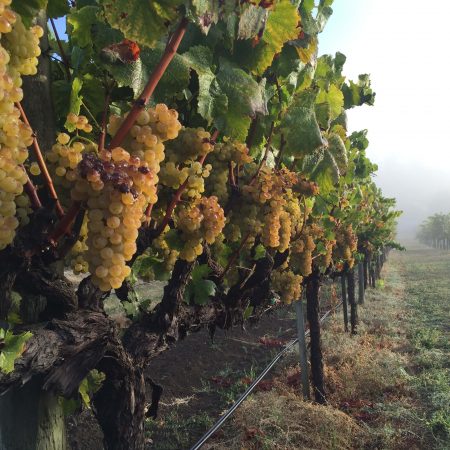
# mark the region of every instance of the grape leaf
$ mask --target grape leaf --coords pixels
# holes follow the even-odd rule
[[[341,138],[338,134],[333,133],[328,136],[328,150],[334,158],[339,169],[341,173],[345,173],[348,167],[348,163],[347,150],[344,143]]]
[[[79,393],[84,404],[90,409],[90,405],[92,396],[100,389],[106,377],[104,373],[97,370],[93,368],[88,374],[82,381],[79,387]]]
[[[178,8],[185,2],[182,0],[99,0],[99,4],[103,6],[105,16],[110,25],[114,28],[118,29],[123,33],[125,37],[142,45],[146,45],[150,47],[154,47],[159,39],[165,36],[171,23],[179,17]]]
[[[81,107],[83,101],[83,97],[81,94],[81,90],[83,86],[83,82],[80,78],[76,77],[72,81],[72,85],[71,89],[69,107],[67,113],[73,113],[79,115]],[[66,120],[65,126],[68,131],[72,132],[76,129],[75,125],[67,121]]]
[[[310,14],[313,9],[315,5],[315,4],[314,0],[302,0],[302,4],[301,5],[302,9]]]
[[[220,6],[220,2],[213,0],[192,0],[192,5],[194,6],[196,21],[203,33],[207,34],[212,24],[216,24],[219,20]]]
[[[274,11],[269,14],[262,38],[258,45],[246,56],[249,60],[248,66],[256,75],[262,75],[266,69],[270,66],[276,54],[280,52],[287,41],[295,39],[298,35],[299,31],[297,27],[300,19],[296,6],[292,4],[290,0],[280,0],[276,3]]]
[[[57,80],[52,83],[52,94],[53,102],[55,109],[56,116],[59,118],[64,118],[64,122],[68,113],[68,109],[72,87],[71,83],[65,80]]]
[[[70,10],[69,5],[67,0],[48,0],[47,11],[47,13],[48,17],[52,18],[56,18],[64,16],[69,13]]]
[[[77,45],[81,48],[92,46],[93,42],[92,41],[91,29],[98,21],[97,15],[99,11],[99,8],[95,6],[85,6],[85,7],[75,10],[67,16],[67,22],[71,25],[72,29],[70,33],[70,38],[74,45]]]
[[[131,87],[136,98],[141,93],[154,69],[158,63],[164,50],[163,45],[159,45],[153,49],[147,48],[141,51],[140,57],[137,61],[126,64],[117,64],[109,65],[108,68],[120,86],[124,86]],[[159,82],[156,98],[161,99],[171,98],[188,87],[190,75],[189,72],[189,66],[181,55],[176,54]]]
[[[13,10],[20,14],[23,21],[26,26],[30,26],[34,18],[38,15],[39,11],[47,7],[47,0],[13,0],[11,6]]]
[[[244,5],[244,10],[241,14],[239,19],[238,34],[238,39],[250,39],[256,36],[263,29],[268,16],[268,10],[264,8],[255,5],[249,4]]]
[[[25,344],[32,336],[32,332],[26,332],[21,334],[15,335],[10,331],[5,331],[4,329],[0,329],[0,343],[2,340],[3,347],[0,353],[0,370],[5,373],[11,373],[14,369],[14,364],[16,360],[23,352],[25,348]]]
[[[213,281],[204,279],[206,277],[210,274],[211,270],[206,264],[196,266],[193,271],[191,276],[191,280],[186,289],[185,294],[185,299],[188,303],[192,300],[199,305],[205,305],[208,301],[209,297],[215,294],[217,286]]]
[[[370,75],[364,74],[359,76],[357,83],[351,81],[347,84],[346,82],[342,87],[342,91],[344,95],[345,109],[349,109],[355,106],[360,106],[364,104],[373,105],[375,98],[375,94],[371,88],[371,84],[369,76]]]
[[[222,91],[214,73],[211,70],[213,55],[210,48],[203,46],[195,46],[190,48],[188,52],[184,53],[182,56],[190,68],[196,71],[199,81],[198,107],[197,108],[198,112],[210,125],[214,117],[218,116],[223,111],[227,111],[228,107],[228,98]]]
[[[265,78],[259,84],[249,75],[241,69],[222,59],[219,71],[216,77],[217,83],[216,87],[221,87],[216,92],[221,102],[225,103],[224,96],[227,97],[228,108],[215,117],[215,124],[224,134],[237,139],[244,140],[247,134],[251,121],[251,117],[255,117],[258,113],[264,115],[268,114],[267,107],[267,100],[265,94]]]
[[[333,155],[326,148],[324,151],[324,155],[322,160],[317,166],[315,170],[312,174],[311,178],[319,184],[321,195],[326,194],[332,191],[334,187],[339,181],[340,173],[339,168]]]
[[[314,151],[314,150],[323,145],[322,135],[315,115],[314,104],[316,93],[312,90],[306,90],[297,94],[285,113],[283,127],[282,129],[286,140],[286,151],[297,157],[303,156]]]

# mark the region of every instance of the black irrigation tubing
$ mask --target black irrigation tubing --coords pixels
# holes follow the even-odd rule
[[[284,347],[275,357],[239,398],[219,420],[215,424],[210,430],[205,433],[195,445],[190,448],[190,450],[196,450],[200,449],[213,434],[218,430],[252,392],[255,388],[265,376],[282,357],[284,354],[297,344],[299,338],[296,338]],[[322,322],[333,312],[342,305],[342,301],[340,303],[325,313],[319,321]],[[305,336],[309,336],[309,330],[306,330]]]

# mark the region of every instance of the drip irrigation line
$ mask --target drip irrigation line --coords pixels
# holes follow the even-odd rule
[[[205,433],[195,445],[190,448],[190,450],[199,450],[215,432],[218,431],[225,422],[252,392],[265,376],[284,355],[286,353],[297,344],[299,338],[295,338],[281,350],[261,373],[238,399],[218,421],[214,425],[210,430]],[[320,320],[321,323],[333,312],[339,308],[342,304],[341,301],[340,303],[325,313]],[[305,337],[309,335],[309,328],[305,333]]]

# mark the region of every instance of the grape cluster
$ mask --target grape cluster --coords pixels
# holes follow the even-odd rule
[[[75,274],[88,273],[89,265],[85,258],[85,254],[88,249],[87,241],[88,229],[88,219],[85,215],[82,226],[80,230],[79,237],[77,241],[71,249],[69,262],[72,269]]]
[[[327,269],[331,264],[332,263],[333,251],[336,241],[334,240],[322,240],[323,243],[325,248],[325,253],[322,254],[318,256],[317,260],[317,264],[318,266],[324,268],[322,269]]]
[[[32,130],[21,120],[19,110],[15,107],[15,102],[20,102],[23,97],[21,76],[36,72],[37,57],[39,53],[39,39],[44,31],[39,27],[34,27],[28,30],[24,27],[20,17],[9,8],[10,0],[0,0],[0,148],[0,251],[13,241],[19,221],[16,217],[16,198],[19,202],[20,212],[17,216],[24,225],[27,221],[27,205],[22,198],[23,186],[28,180],[23,165],[28,157],[27,147],[32,144]]]
[[[29,216],[32,212],[31,205],[29,198],[26,194],[21,194],[15,198],[16,210],[16,216],[19,221],[19,225],[23,226],[27,225],[30,221]]]
[[[167,143],[166,148],[166,160],[178,164],[197,159],[210,153],[214,150],[214,146],[212,142],[210,133],[201,128],[184,128],[180,130],[177,138]]]
[[[280,270],[274,270],[271,275],[271,285],[274,291],[278,293],[282,302],[286,304],[290,304],[294,301],[299,300],[301,295],[302,289],[302,285],[303,277],[299,275],[295,275],[291,270]]]
[[[243,144],[235,141],[224,139],[224,142],[215,145],[214,150],[208,157],[208,161],[214,168],[206,183],[206,194],[216,196],[222,204],[225,204],[229,196],[228,185],[228,181],[230,169],[234,171],[237,166],[242,166],[253,161],[252,157],[248,154],[250,150]]]
[[[136,251],[136,241],[143,217],[144,209],[147,204],[155,176],[149,168],[147,163],[141,162],[139,158],[132,156],[122,148],[118,147],[109,152],[105,150],[101,152],[99,156],[93,153],[85,153],[82,160],[78,166],[78,178],[72,190],[72,198],[76,201],[81,201],[86,203],[88,214],[88,231],[86,259],[89,265],[89,271],[93,274],[92,282],[104,291],[121,287],[123,280],[130,274],[130,269],[126,264],[133,256]]]
[[[293,190],[298,193],[307,197],[309,197],[314,196],[319,194],[319,188],[318,184],[312,181],[308,180],[303,176],[299,175],[297,183],[293,186]]]
[[[336,236],[336,245],[333,252],[333,256],[338,260],[342,260],[348,263],[349,267],[352,268],[354,264],[354,260],[353,256],[357,249],[357,245],[358,243],[356,234],[354,232],[351,224],[347,225],[342,224],[337,227],[335,232]]]
[[[157,255],[163,259],[163,265],[164,269],[168,272],[172,271],[177,259],[179,255],[179,251],[170,248],[165,238],[165,234],[171,229],[166,226],[166,230],[152,242],[152,250],[156,251]]]
[[[8,1],[3,0],[3,7],[5,8],[0,16],[0,33],[6,33],[2,37],[2,44],[10,55],[10,69],[12,78],[19,80],[21,75],[35,75],[37,72],[38,57],[41,53],[39,45],[39,41],[43,34],[43,29],[39,26],[35,26],[28,29],[24,25],[20,16],[9,9],[5,7]],[[4,25],[8,22],[10,25],[10,30],[6,31],[9,27]]]
[[[201,162],[190,160],[182,168],[171,161],[166,162],[161,168],[159,179],[161,184],[172,189],[177,189],[187,181],[186,189],[184,192],[185,196],[192,198],[198,197],[205,191],[204,184],[204,178],[209,177],[212,167],[209,163],[203,167]]]
[[[72,125],[75,129],[82,131],[83,131],[88,134],[92,132],[93,128],[89,121],[87,117],[82,115],[77,115],[73,113],[69,113],[67,117],[67,124],[68,124]]]
[[[176,221],[177,227],[181,232],[181,237],[185,243],[180,253],[180,258],[189,261],[194,261],[196,257],[202,253],[204,240],[208,244],[214,243],[216,237],[220,235],[225,224],[225,219],[224,212],[218,202],[217,197],[203,197],[195,199],[190,205],[182,206],[178,209]]]
[[[85,144],[79,141],[71,142],[71,139],[69,135],[65,133],[59,133],[57,137],[57,143],[53,145],[51,151],[47,153],[46,158],[51,164],[51,169],[55,176],[55,184],[60,185],[67,189],[70,189],[77,178],[77,169],[78,165],[82,160],[84,151],[87,151]],[[30,166],[30,172],[34,175],[32,168]]]
[[[295,273],[299,273],[303,276],[306,277],[312,273],[313,252],[316,247],[312,231],[310,227],[305,227],[300,237],[291,243],[290,251],[290,260],[291,266]]]
[[[251,202],[255,204],[262,227],[261,243],[266,247],[279,249],[278,251],[283,252],[288,249],[290,243],[291,237],[303,223],[303,217],[298,199],[292,189],[297,180],[297,175],[287,169],[277,170],[273,170],[265,166],[254,180],[243,188],[243,196],[247,202]]]
[[[181,124],[178,120],[178,113],[174,110],[169,108],[164,104],[157,104],[155,108],[151,108],[144,110],[138,115],[136,124],[132,127],[122,146],[127,149],[132,156],[146,163],[148,167],[154,176],[148,183],[148,203],[154,204],[157,200],[157,184],[159,180],[158,175],[160,171],[160,166],[165,158],[165,142],[176,138],[181,128]],[[125,118],[115,115],[111,115],[109,120],[108,131],[112,136],[118,131]]]

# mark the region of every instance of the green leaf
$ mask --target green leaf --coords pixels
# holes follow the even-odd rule
[[[211,270],[207,265],[199,265],[194,268],[192,273],[191,280],[186,289],[185,294],[185,298],[188,303],[192,300],[199,305],[205,305],[208,301],[209,297],[214,295],[217,287],[215,283],[210,280],[203,279],[210,274]]]
[[[258,260],[264,258],[266,255],[266,251],[265,247],[261,244],[257,245],[254,251],[254,255],[253,258],[254,260]]]
[[[328,90],[321,90],[317,96],[316,101],[317,104],[321,104],[325,103],[329,105],[330,117],[330,121],[334,120],[341,114],[344,104],[344,95],[340,89],[335,84],[331,84]]]
[[[315,4],[314,0],[302,0],[301,6],[306,12],[311,13],[315,5]]]
[[[265,78],[259,84],[249,75],[241,69],[224,60],[221,60],[221,65],[216,78],[217,84],[215,85],[217,97],[217,104],[225,104],[225,95],[227,99],[228,108],[215,117],[215,125],[226,135],[237,139],[244,140],[247,134],[252,118],[258,113],[263,115],[268,114],[265,93]]]
[[[115,64],[109,66],[109,70],[113,75],[120,86],[127,86],[132,88],[135,96],[140,95],[154,69],[160,60],[165,47],[161,44],[154,49],[145,49],[141,51],[140,57],[137,61],[125,64]],[[188,87],[190,75],[189,72],[189,66],[183,57],[177,54],[172,60],[160,81],[158,85],[157,94],[157,98],[164,100],[167,98],[171,98]]]
[[[243,314],[243,319],[246,320],[252,315],[254,308],[254,307],[249,305],[245,310]]]
[[[192,0],[192,5],[194,6],[196,18],[196,21],[203,33],[207,34],[212,24],[216,24],[219,20],[220,6],[220,2],[213,0]]]
[[[111,0],[99,0],[99,4],[103,6],[105,15],[107,20],[112,27],[118,29],[123,33],[125,37],[140,44],[152,47],[156,44],[158,40],[165,36],[171,23],[180,17],[178,9],[184,2],[184,0],[116,0],[112,3]]]
[[[297,27],[300,19],[296,6],[292,4],[290,0],[279,0],[276,4],[274,10],[269,15],[261,41],[247,56],[250,61],[248,66],[256,75],[262,75],[267,68],[271,65],[275,55],[280,52],[287,41],[295,39],[298,35],[299,31]]]
[[[47,13],[48,17],[51,18],[56,18],[64,16],[69,13],[70,10],[69,5],[67,0],[48,0]]]
[[[181,251],[184,245],[184,241],[182,240],[181,236],[176,229],[172,229],[165,233],[164,235],[164,239],[168,245],[171,250],[174,250]]]
[[[0,334],[0,338],[3,342],[3,347],[0,353],[0,370],[5,373],[11,373],[14,369],[14,364],[17,358],[19,358],[23,352],[25,348],[25,344],[32,336],[32,332],[26,332],[21,334],[15,335],[9,330],[7,331],[2,330],[2,333]]]
[[[98,22],[98,18],[97,15],[100,9],[96,6],[85,6],[85,7],[75,10],[67,16],[67,22],[72,26],[72,30],[70,33],[70,38],[72,43],[82,48],[93,45],[91,34],[92,26]]]
[[[11,6],[14,11],[21,15],[23,21],[26,26],[30,26],[34,18],[38,15],[39,11],[46,8],[47,4],[47,0],[13,0]]]
[[[206,277],[211,273],[211,269],[209,268],[207,264],[200,264],[194,268],[191,275],[192,279],[193,282],[197,282]]]
[[[347,150],[344,143],[339,135],[333,133],[328,136],[328,150],[334,158],[339,169],[341,173],[345,173],[348,167],[348,163]]]
[[[241,14],[239,20],[238,39],[250,39],[258,35],[259,32],[263,29],[267,19],[268,14],[269,14],[267,9],[251,4],[244,5],[244,10]]]
[[[296,157],[300,157],[311,153],[319,147],[323,145],[322,137],[315,113],[314,104],[316,93],[311,90],[306,90],[297,95],[289,106],[285,114],[282,128],[286,141],[285,150]]]
[[[72,79],[72,84],[70,96],[70,100],[68,113],[73,113],[79,115],[83,99],[82,95],[80,93],[83,86],[83,82],[80,78],[76,77]],[[72,124],[66,121],[65,126],[68,131],[72,132],[77,128]]]
[[[82,399],[85,405],[90,409],[90,404],[92,396],[100,389],[106,377],[104,373],[97,370],[93,368],[88,374],[82,381],[79,387],[79,392]]]
[[[65,122],[67,115],[70,101],[70,97],[72,88],[71,83],[65,80],[58,80],[53,82],[51,86],[52,90],[53,104],[54,102],[56,116],[59,118],[64,118]]]
[[[324,155],[322,161],[317,165],[316,169],[312,174],[311,178],[319,184],[320,191],[322,195],[327,194],[333,190],[335,185],[339,182],[340,173],[339,168],[332,154],[331,154],[326,147],[324,150]]]
[[[86,74],[82,80],[82,88],[80,92],[80,96],[84,103],[95,117],[99,116],[103,111],[105,99],[105,92],[104,85],[102,79],[95,77],[90,74]]]
[[[224,111],[228,111],[228,98],[222,91],[214,73],[211,70],[213,55],[210,48],[203,46],[195,46],[190,48],[188,52],[184,53],[182,56],[191,69],[196,71],[199,81],[198,107],[197,108],[198,113],[210,124],[216,116],[220,115]]]
[[[364,74],[363,75],[359,75],[358,82],[356,83],[352,81],[342,86],[342,91],[344,95],[345,105],[345,109],[349,109],[355,106],[360,106],[364,104],[373,105],[375,100],[375,94],[371,88],[371,84],[369,76],[370,75]]]

